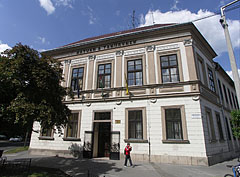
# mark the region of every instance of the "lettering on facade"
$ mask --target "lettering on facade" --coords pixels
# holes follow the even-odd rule
[[[77,54],[84,54],[92,52],[103,51],[101,50],[111,49],[115,48],[128,46],[136,44],[136,40],[128,40],[130,41],[118,42],[105,45],[92,48],[80,49],[82,50],[77,51]]]
[[[199,113],[196,113],[192,114],[192,119],[201,119],[201,114]]]

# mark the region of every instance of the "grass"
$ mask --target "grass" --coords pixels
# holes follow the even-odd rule
[[[6,154],[11,154],[20,152],[25,151],[27,151],[29,147],[27,146],[23,147],[20,147],[9,150],[3,153]]]

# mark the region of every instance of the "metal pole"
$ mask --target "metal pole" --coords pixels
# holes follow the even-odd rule
[[[232,70],[234,83],[236,92],[239,105],[240,105],[240,82],[238,72],[237,66],[234,54],[230,37],[228,29],[228,27],[225,16],[224,11],[226,7],[231,5],[239,1],[240,1],[240,0],[236,0],[222,7],[221,8],[221,14],[222,18],[220,19],[220,23],[221,23],[224,30],[226,41],[227,46],[228,50],[229,57]]]

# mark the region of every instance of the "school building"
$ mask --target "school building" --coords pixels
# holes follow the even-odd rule
[[[239,107],[233,82],[220,65],[213,60],[217,55],[192,22],[182,24],[161,24],[133,29],[89,38],[57,48],[43,52],[61,62],[64,80],[62,86],[72,88],[74,95],[74,99],[68,96],[63,100],[72,112],[69,123],[60,135],[57,130],[44,130],[37,121],[32,129],[37,130],[32,133],[29,151],[33,154],[40,154],[66,156],[70,153],[70,148],[74,146],[83,147],[83,156],[87,158],[104,157],[114,159],[123,158],[124,147],[129,142],[133,148],[131,155],[133,161],[145,161],[194,165],[211,165],[239,155],[240,151],[240,141],[233,136],[230,121],[230,111]]]

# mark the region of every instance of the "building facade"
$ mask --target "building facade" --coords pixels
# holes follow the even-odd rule
[[[230,110],[239,109],[233,82],[219,64],[212,61],[216,56],[215,52],[192,23],[180,24],[155,25],[104,35],[83,40],[44,52],[62,63],[64,81],[60,84],[65,87],[71,88],[74,94],[74,99],[68,96],[63,100],[72,112],[69,122],[62,134],[58,134],[57,130],[46,130],[40,126],[38,122],[35,121],[30,146],[30,153],[36,154],[68,155],[72,146],[83,147],[83,157],[108,157],[113,158],[117,156],[122,158],[125,145],[129,142],[133,148],[132,156],[133,160],[196,165],[211,165],[236,156],[240,151],[240,142],[232,134],[230,120]]]

